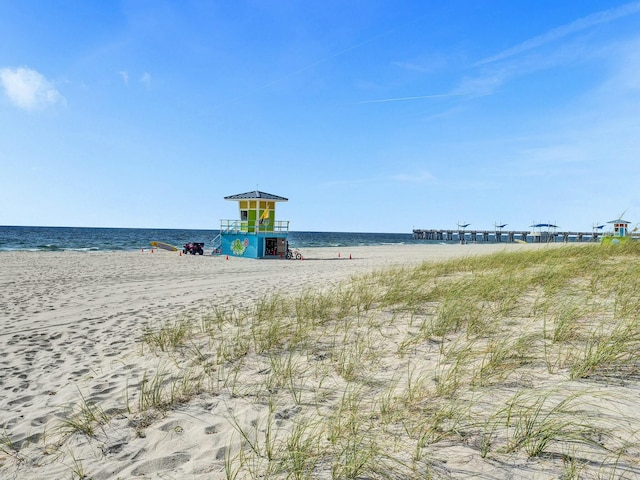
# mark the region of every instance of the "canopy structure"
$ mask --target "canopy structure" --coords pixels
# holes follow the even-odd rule
[[[530,226],[530,228],[559,228],[557,225],[544,223],[538,223],[540,224],[535,224]]]

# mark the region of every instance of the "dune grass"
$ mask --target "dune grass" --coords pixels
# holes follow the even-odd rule
[[[182,318],[162,328],[143,332],[144,351],[166,360],[169,370],[150,372],[129,388],[127,403],[131,415],[151,410],[166,412],[196,395],[242,397],[267,408],[262,421],[248,428],[232,416],[228,420],[237,433],[238,448],[229,447],[220,466],[228,478],[464,478],[477,472],[492,478],[509,478],[515,470],[523,477],[547,476],[557,478],[632,478],[640,475],[640,420],[616,408],[616,402],[633,399],[640,382],[640,245],[633,242],[618,246],[580,245],[479,256],[371,273],[322,291],[309,291],[294,297],[278,294],[258,300],[251,309],[217,309],[199,318]],[[89,419],[82,413],[64,422],[64,427],[88,434],[105,419]],[[275,413],[284,410],[296,412],[284,418]]]

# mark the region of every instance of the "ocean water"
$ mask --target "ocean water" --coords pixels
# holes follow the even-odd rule
[[[38,227],[15,226],[0,226],[0,251],[24,250],[29,251],[130,251],[150,248],[149,241],[165,242],[181,248],[186,242],[205,242],[205,251],[211,246],[214,237],[218,234],[217,230],[148,229],[126,228]],[[314,247],[339,247],[396,244],[431,243],[442,243],[414,239],[412,233],[352,233],[330,232],[290,232],[288,238],[290,247],[300,249]]]

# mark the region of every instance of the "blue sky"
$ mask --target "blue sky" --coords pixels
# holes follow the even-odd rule
[[[277,219],[290,220],[292,231],[411,232],[412,228],[455,228],[457,223],[470,223],[472,228],[491,229],[497,221],[519,231],[534,223],[555,223],[563,229],[585,231],[623,214],[634,224],[640,222],[640,2],[604,1],[383,1],[164,1],[160,0],[80,1],[0,0],[0,225],[37,225],[216,229],[221,219],[237,219],[237,205],[222,198],[257,189],[289,198],[289,203],[278,204]]]

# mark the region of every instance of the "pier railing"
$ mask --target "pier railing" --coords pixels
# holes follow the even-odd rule
[[[441,241],[453,241],[478,243],[521,242],[533,243],[562,242],[574,241],[581,242],[597,242],[608,233],[598,232],[552,231],[510,231],[488,230],[464,230],[442,229],[413,229],[413,235],[414,239],[432,240]]]
[[[220,230],[221,234],[263,234],[280,234],[278,235],[288,234],[289,228],[289,221],[276,221],[272,223],[266,222],[262,223],[239,220],[221,220]]]

